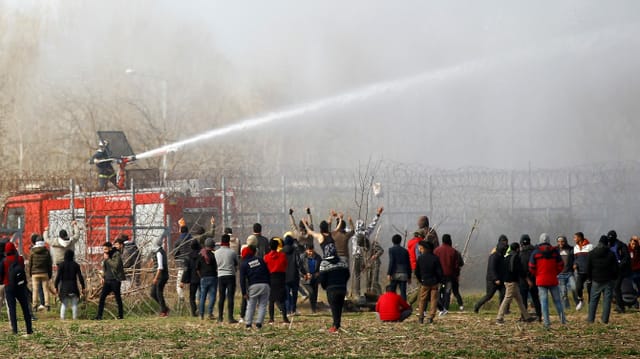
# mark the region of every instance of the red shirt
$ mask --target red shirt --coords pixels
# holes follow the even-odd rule
[[[286,272],[288,264],[287,258],[285,253],[272,250],[264,255],[264,260],[270,273]]]
[[[381,320],[384,321],[396,321],[400,319],[402,312],[406,310],[411,308],[410,306],[401,296],[394,292],[386,292],[380,296],[376,305],[376,312],[378,312]]]

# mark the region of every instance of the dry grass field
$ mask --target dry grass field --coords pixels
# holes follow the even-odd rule
[[[433,325],[420,325],[414,315],[403,323],[379,323],[372,312],[344,313],[343,330],[336,335],[326,332],[331,323],[330,313],[308,314],[308,307],[304,305],[300,310],[303,315],[294,317],[291,325],[278,323],[267,325],[261,330],[246,330],[242,324],[220,324],[216,322],[172,314],[167,319],[151,315],[131,316],[121,320],[94,321],[83,319],[75,321],[57,319],[57,312],[39,313],[39,320],[33,323],[35,334],[29,337],[9,334],[10,328],[3,313],[0,336],[0,358],[100,358],[104,357],[119,358],[194,358],[219,357],[258,358],[321,358],[326,357],[405,358],[596,358],[637,357],[640,353],[640,312],[633,310],[623,315],[613,313],[609,325],[598,324],[588,325],[585,321],[586,311],[576,312],[569,309],[568,324],[563,326],[558,323],[557,316],[553,316],[551,330],[545,330],[541,323],[517,323],[518,314],[507,315],[505,325],[496,325],[495,320],[497,300],[495,298],[479,313],[453,311],[444,317],[437,317]],[[470,297],[465,299],[469,307],[476,298]],[[24,331],[22,322],[19,327]]]

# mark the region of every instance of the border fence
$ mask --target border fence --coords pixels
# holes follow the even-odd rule
[[[562,234],[569,236],[580,230],[593,240],[610,229],[616,229],[623,242],[638,230],[640,209],[640,162],[605,163],[558,169],[501,170],[478,168],[451,170],[435,169],[413,164],[381,161],[374,168],[362,166],[349,169],[331,169],[304,167],[266,170],[203,169],[197,180],[197,186],[229,190],[230,198],[224,199],[226,209],[220,223],[234,228],[234,234],[243,241],[251,232],[253,222],[261,222],[265,236],[280,236],[289,229],[288,210],[294,207],[296,220],[305,215],[304,208],[310,207],[316,224],[327,218],[331,208],[344,213],[348,216],[370,220],[379,206],[385,207],[378,239],[385,249],[390,246],[390,238],[396,232],[411,239],[418,216],[428,215],[439,234],[450,233],[456,246],[461,250],[475,219],[479,219],[479,227],[472,237],[462,278],[463,288],[483,289],[486,258],[500,234],[505,234],[513,241],[517,241],[522,233],[529,233],[535,244],[540,233],[547,232],[552,236]],[[0,178],[0,191],[4,195],[13,191],[45,186],[63,188],[69,183],[68,177],[55,179],[40,179]],[[74,179],[76,183],[90,183],[94,177]],[[180,182],[175,175],[168,178],[168,185]],[[378,186],[374,192],[363,183]],[[386,270],[386,253],[381,270]],[[365,201],[355,202],[364,195]]]

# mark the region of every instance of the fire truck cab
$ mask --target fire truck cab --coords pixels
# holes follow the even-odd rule
[[[118,235],[125,234],[134,239],[144,255],[152,249],[153,240],[161,236],[168,238],[167,244],[170,250],[179,233],[178,218],[184,218],[189,226],[199,224],[206,228],[212,215],[222,223],[225,218],[230,218],[230,210],[233,206],[233,194],[229,189],[225,192],[209,189],[198,192],[161,189],[153,189],[95,192],[49,191],[11,195],[5,201],[0,220],[3,236],[12,238],[23,255],[30,254],[31,242],[30,238],[32,233],[42,234],[48,226],[51,236],[57,236],[60,230],[64,229],[71,234],[71,222],[76,221],[79,225],[80,239],[76,246],[76,259],[90,261],[102,253],[102,244],[106,241],[114,241]]]

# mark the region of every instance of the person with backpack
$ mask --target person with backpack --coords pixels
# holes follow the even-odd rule
[[[14,244],[11,241],[5,244],[5,257],[0,263],[0,282],[4,284],[5,292],[5,299],[7,304],[11,326],[14,335],[18,333],[16,303],[19,302],[23,313],[27,334],[32,334],[32,319],[27,296],[27,280],[24,262],[24,258],[18,254]]]
[[[74,259],[74,250],[67,250],[65,253],[63,262],[59,267],[54,283],[61,302],[60,319],[64,320],[67,306],[71,305],[72,313],[72,319],[77,320],[77,312],[78,304],[81,294],[85,292],[85,282],[79,265]],[[82,293],[78,287],[78,280],[82,288]]]

